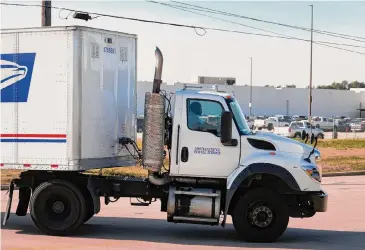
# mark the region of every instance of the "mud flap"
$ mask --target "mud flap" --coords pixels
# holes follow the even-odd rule
[[[8,201],[5,214],[3,220],[3,226],[5,226],[8,219],[9,219],[10,213],[12,202],[14,187],[14,181],[13,179],[9,185],[9,194]]]
[[[20,187],[19,190],[19,200],[16,212],[17,217],[18,216],[26,216],[31,195],[31,189],[28,187]]]
[[[92,180],[92,176],[90,175],[88,179],[87,189],[88,189],[92,197],[94,206],[94,214],[96,214],[100,212],[100,197],[96,195],[96,194]]]

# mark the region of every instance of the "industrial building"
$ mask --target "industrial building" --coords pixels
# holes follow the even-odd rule
[[[252,86],[252,115],[256,116],[263,115],[269,116],[278,114],[285,115],[308,115],[309,90],[305,88],[281,88]],[[336,116],[343,116],[356,118],[361,116],[359,109],[365,108],[365,91],[340,90],[322,89],[313,89],[312,115],[329,117]],[[250,86],[234,85],[218,85],[219,90],[223,90],[234,94],[241,105],[242,110],[245,115],[249,115],[250,90]],[[137,87],[138,102],[137,107],[137,113],[139,116],[143,115],[144,96],[146,91],[151,91],[152,86],[152,82],[138,82]],[[178,89],[182,89],[185,83],[176,83],[172,85],[162,84],[161,88],[168,93],[173,93]],[[212,85],[206,84],[191,84],[187,83],[185,84],[196,86],[202,86],[206,88]]]

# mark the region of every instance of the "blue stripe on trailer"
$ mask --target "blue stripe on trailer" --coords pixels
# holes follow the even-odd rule
[[[65,139],[59,140],[61,139],[21,139],[17,138],[13,139],[8,138],[6,139],[0,139],[1,142],[12,142],[14,143],[19,142],[23,142],[28,143],[26,142],[33,143],[66,143],[66,141]]]

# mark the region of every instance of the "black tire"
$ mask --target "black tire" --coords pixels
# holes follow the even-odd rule
[[[260,188],[249,191],[237,201],[232,214],[232,220],[237,234],[240,239],[250,242],[274,242],[283,234],[287,227],[289,220],[289,213],[287,205],[280,195],[270,190]],[[260,218],[265,222],[259,222]],[[256,217],[254,220],[254,213],[256,213]],[[271,213],[271,221],[270,216],[269,210]],[[260,226],[256,225],[260,223]]]
[[[324,139],[324,135],[321,133],[320,132],[317,136],[318,139]]]
[[[301,133],[297,132],[297,134],[296,132],[294,138],[301,138]]]
[[[274,129],[274,125],[271,123],[269,123],[267,129],[268,127],[269,132],[270,131]]]
[[[52,180],[52,181],[41,183],[35,190],[31,198],[30,205],[30,214],[33,221],[38,228],[46,234],[59,236],[70,235],[83,223],[87,213],[87,207],[84,195],[82,193],[76,186],[66,181],[60,180]]]

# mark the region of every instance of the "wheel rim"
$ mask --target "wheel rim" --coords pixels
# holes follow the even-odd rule
[[[39,203],[35,208],[35,213],[39,220],[40,224],[52,230],[60,231],[65,230],[71,227],[78,219],[80,215],[80,203],[79,201],[71,190],[61,187],[53,187],[48,190],[41,193],[37,199]]]
[[[254,227],[263,229],[269,227],[273,224],[274,218],[274,212],[272,208],[267,204],[263,202],[256,202],[249,207],[248,218],[249,221]]]
[[[60,196],[56,196],[54,197],[50,197],[50,198],[46,200],[46,206],[45,211],[51,221],[63,221],[69,217],[71,212],[71,208],[70,210],[71,205],[69,201],[69,200],[64,197]]]

